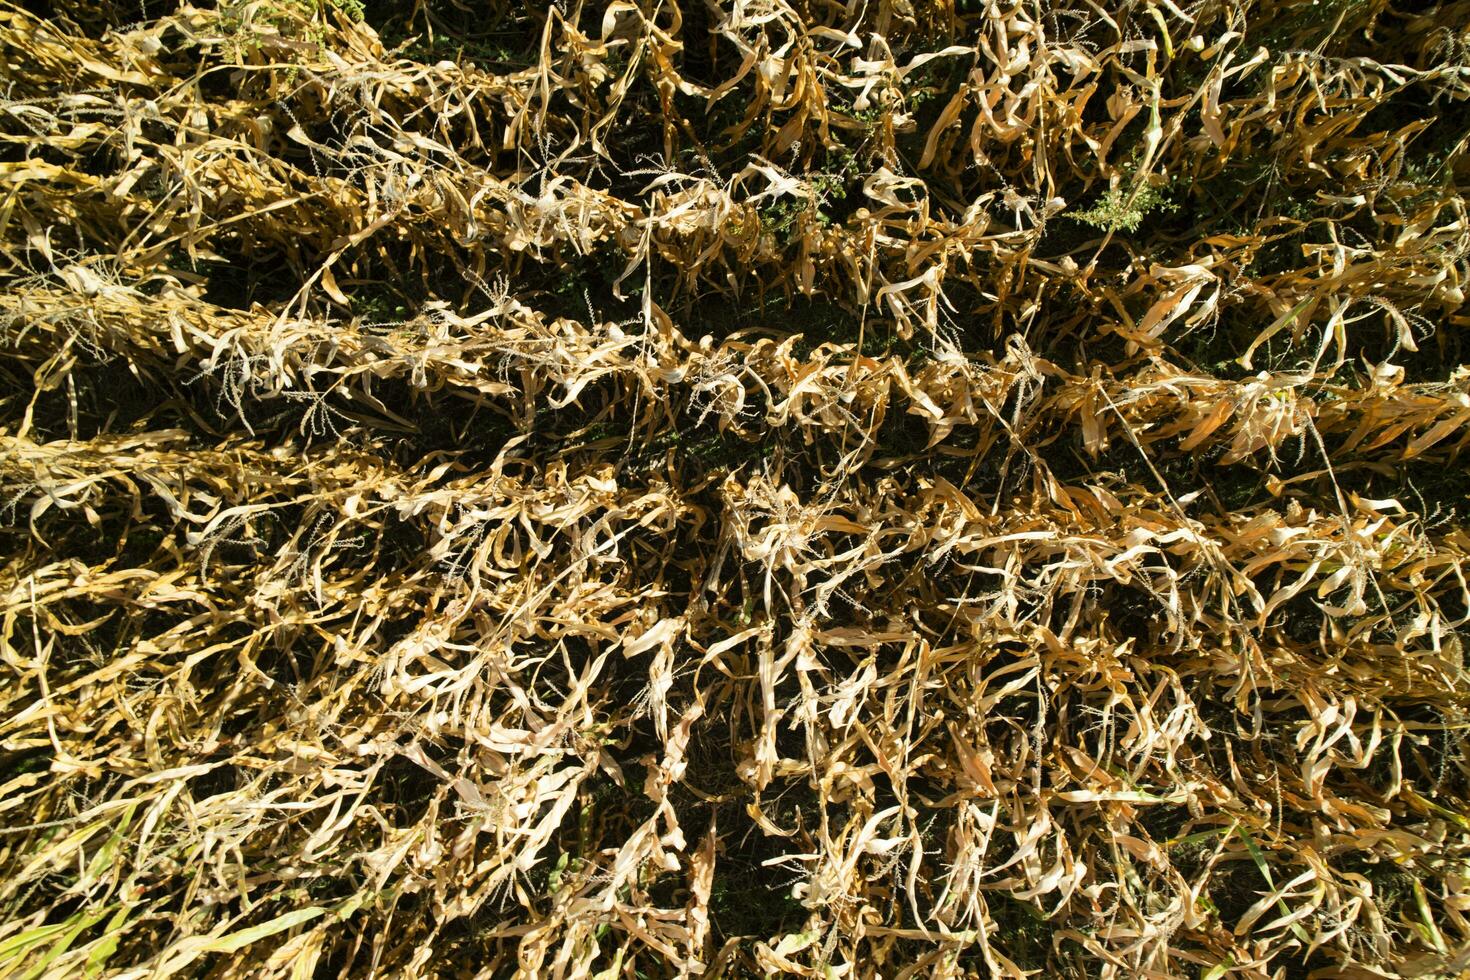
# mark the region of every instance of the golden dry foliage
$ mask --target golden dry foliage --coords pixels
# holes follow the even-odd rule
[[[1354,0],[1080,0],[556,0],[223,0],[211,10],[157,0],[41,0],[0,6],[0,563],[0,977],[911,977],[1292,978],[1455,977],[1470,967],[1470,692],[1464,656],[1470,601],[1467,143],[1470,139],[1470,5]]]

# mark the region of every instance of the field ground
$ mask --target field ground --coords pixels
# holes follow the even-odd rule
[[[225,0],[205,10],[166,0],[29,0],[0,14],[0,977],[671,977],[1452,978],[1470,971],[1470,683],[1467,679],[1470,215],[1470,3],[1211,0],[724,0]]]

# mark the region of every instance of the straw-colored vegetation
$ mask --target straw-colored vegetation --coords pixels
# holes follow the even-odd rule
[[[1159,978],[1454,977],[1470,966],[1470,690],[1466,670],[1470,369],[1466,367],[1470,5],[1357,1],[563,0],[223,0],[211,10],[157,0],[41,0],[0,7],[0,596],[0,977],[1056,977]]]

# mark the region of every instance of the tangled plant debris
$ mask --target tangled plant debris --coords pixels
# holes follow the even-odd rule
[[[0,811],[0,975],[19,977],[741,977],[1453,978],[1470,968],[1470,683],[1466,683],[1470,220],[1466,213],[1470,4],[1374,0],[1016,3],[999,0],[557,0],[223,0],[210,10],[161,0],[44,0],[0,6],[0,493]]]

